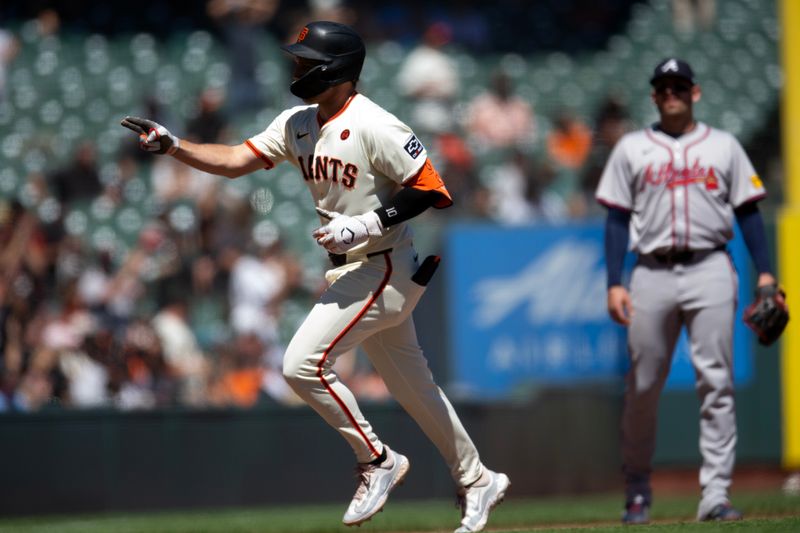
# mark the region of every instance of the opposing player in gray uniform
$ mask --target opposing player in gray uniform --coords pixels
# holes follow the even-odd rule
[[[732,237],[735,217],[757,269],[759,287],[777,283],[770,267],[762,219],[756,203],[766,195],[763,184],[738,141],[730,134],[695,120],[692,106],[701,98],[701,90],[688,63],[671,57],[658,64],[651,79],[653,101],[661,119],[653,126],[625,135],[615,147],[607,163],[596,192],[596,199],[608,209],[605,237],[608,277],[608,310],[613,320],[628,327],[630,369],[627,375],[622,422],[622,455],[626,489],[624,524],[648,523],[652,497],[650,479],[655,443],[658,398],[668,375],[672,356],[682,326],[687,327],[700,405],[700,450],[703,458],[699,479],[703,494],[697,512],[697,520],[740,520],[743,515],[730,504],[729,495],[737,441],[732,364],[732,343],[738,279],[725,246]],[[638,257],[630,281],[630,293],[622,283],[623,260],[628,243]]]

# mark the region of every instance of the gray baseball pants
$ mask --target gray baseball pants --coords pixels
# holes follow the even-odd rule
[[[661,262],[650,256],[641,256],[632,274],[631,295],[633,310],[628,336],[631,366],[627,375],[622,425],[622,454],[628,497],[641,492],[649,498],[649,480],[655,447],[658,400],[669,372],[673,352],[682,326],[686,326],[691,346],[691,358],[696,376],[695,388],[700,402],[700,433],[699,446],[702,457],[699,479],[703,495],[698,510],[698,519],[708,513],[714,506],[727,500],[733,472],[737,437],[732,366],[732,347],[734,316],[737,303],[738,277],[726,251],[695,252],[694,260],[679,265]]]

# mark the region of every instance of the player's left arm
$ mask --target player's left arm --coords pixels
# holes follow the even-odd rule
[[[783,331],[789,319],[789,314],[784,291],[779,287],[776,279],[771,270],[766,245],[765,233],[762,219],[755,200],[743,204],[735,209],[736,218],[744,239],[759,273],[753,302],[743,311],[743,321],[757,334],[759,342],[763,345],[770,345],[778,339]]]
[[[429,160],[427,159],[418,173],[404,183],[402,187],[386,204],[370,212],[352,217],[317,208],[317,212],[331,222],[312,233],[318,243],[333,253],[342,253],[371,237],[379,237],[390,227],[415,217],[431,207],[442,209],[451,206],[453,202],[441,178]]]
[[[408,126],[389,113],[383,113],[374,117],[373,127],[369,128],[362,137],[364,149],[369,155],[372,164],[379,173],[401,186],[396,194],[375,211],[382,225],[387,228],[415,217],[431,207],[444,208],[452,205],[452,199],[441,177],[434,167],[423,144]]]
[[[428,158],[415,176],[403,183],[403,187],[384,205],[374,211],[384,228],[409,220],[417,216],[431,207],[440,209],[449,207],[454,203],[441,178]]]
[[[734,212],[744,240],[758,273],[757,287],[760,287],[777,283],[771,267],[766,241],[766,234],[762,217],[756,201],[750,201],[736,208]]]
[[[744,149],[734,136],[730,134],[730,165],[729,169],[731,180],[729,197],[744,240],[758,273],[757,287],[776,284],[776,280],[771,267],[766,242],[766,234],[761,214],[758,208],[758,202],[766,196],[766,190],[762,181],[758,175]]]
[[[362,146],[376,171],[399,185],[399,190],[387,203],[372,211],[356,216],[347,216],[317,208],[317,212],[324,218],[330,219],[329,223],[311,233],[319,244],[334,253],[343,253],[372,237],[380,237],[388,228],[417,216],[432,206],[442,208],[452,206],[452,200],[441,178],[432,165],[422,144],[408,126],[389,113],[381,112],[370,117],[369,128],[365,128],[361,138]]]

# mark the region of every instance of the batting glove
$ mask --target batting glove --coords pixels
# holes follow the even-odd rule
[[[316,239],[318,244],[322,246],[331,253],[342,254],[372,237],[382,236],[383,228],[377,213],[371,212],[353,217],[316,207],[317,213],[322,217],[329,220],[327,224],[315,230],[311,235]]]
[[[180,145],[180,139],[171,133],[163,126],[151,120],[137,117],[127,116],[121,121],[121,125],[139,134],[139,139],[140,147],[144,150],[160,154],[174,154]]]

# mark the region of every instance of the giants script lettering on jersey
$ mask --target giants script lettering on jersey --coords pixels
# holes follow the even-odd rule
[[[663,163],[655,172],[652,164],[648,165],[643,174],[641,182],[640,191],[643,191],[648,185],[655,187],[665,185],[669,188],[696,183],[704,183],[707,189],[712,190],[718,188],[718,180],[714,171],[713,167],[705,167],[700,165],[698,157],[692,166],[679,169],[675,168],[671,162]]]
[[[338,158],[327,156],[309,156],[305,157],[301,155],[297,158],[305,181],[312,180],[316,182],[330,180],[335,183],[340,183],[347,189],[353,189],[358,174],[358,170],[357,166],[351,163],[345,163]]]

